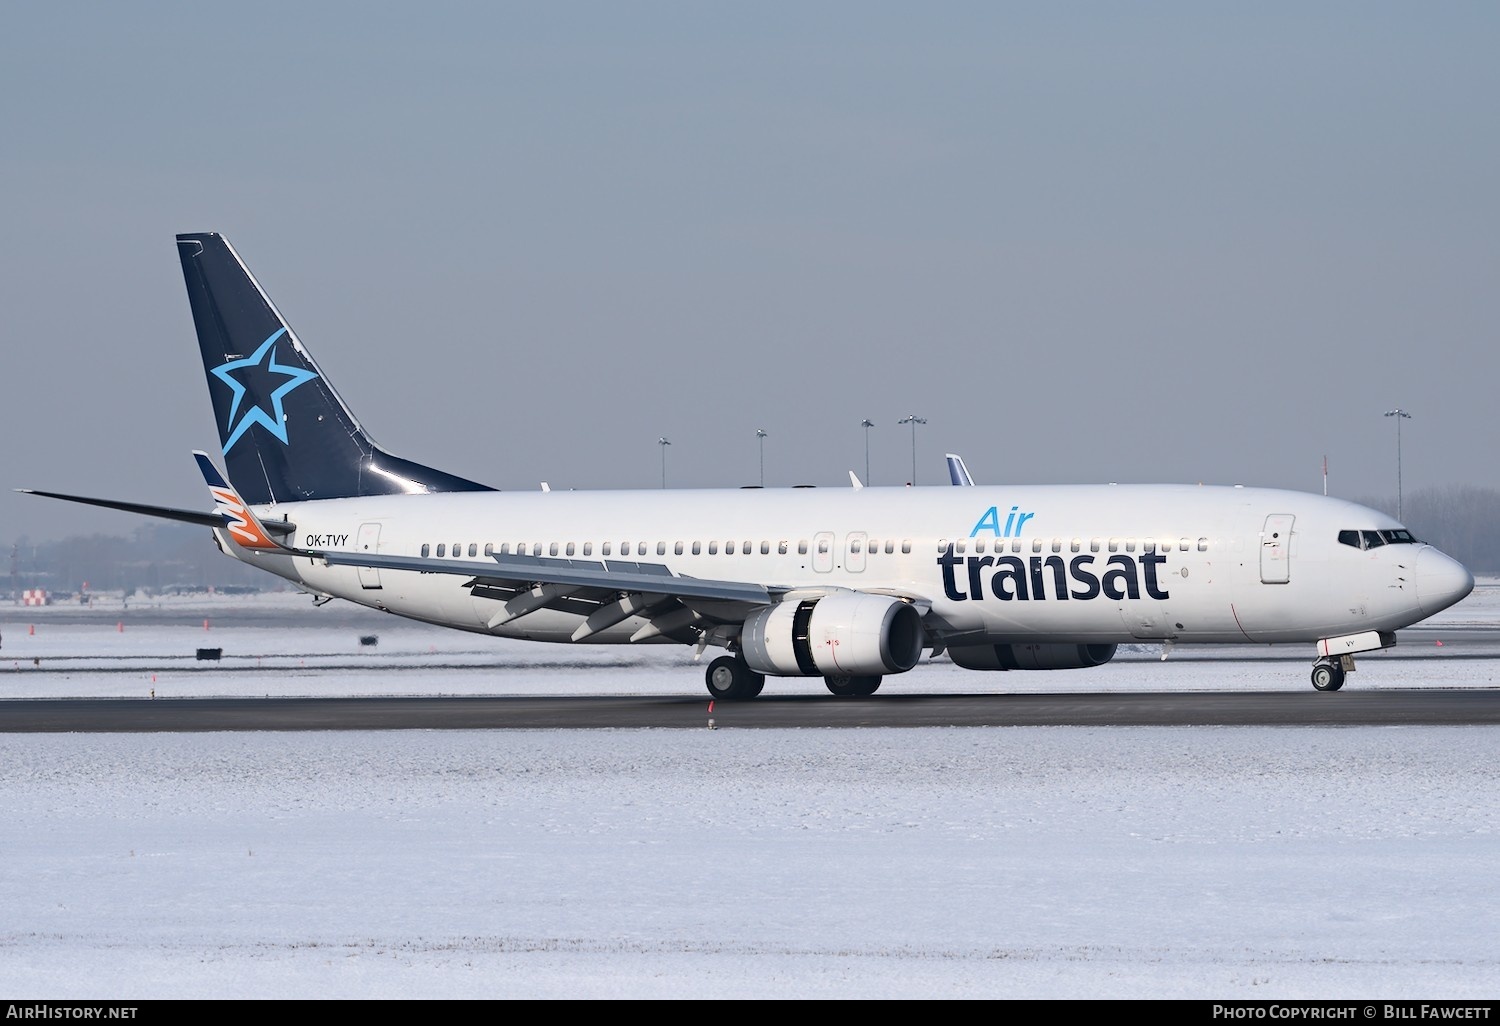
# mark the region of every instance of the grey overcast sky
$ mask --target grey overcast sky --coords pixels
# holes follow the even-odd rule
[[[14,3],[5,6],[0,41],[3,363],[0,367],[0,542],[134,530],[138,518],[13,494],[21,486],[206,508],[191,450],[218,443],[172,236],[220,230],[236,246],[368,431],[392,452],[506,489],[660,487],[663,435],[669,487],[757,484],[763,428],[765,484],[847,486],[850,469],[888,485],[911,478],[914,413],[918,484],[943,481],[942,453],[960,451],[981,483],[1196,481],[1323,489],[1353,498],[1396,495],[1398,406],[1403,489],[1500,484],[1496,425],[1500,412],[1500,5],[1492,3],[775,3]]]

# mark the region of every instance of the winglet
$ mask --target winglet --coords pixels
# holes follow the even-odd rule
[[[225,518],[224,526],[233,541],[244,548],[262,550],[276,550],[284,548],[271,538],[267,530],[220,473],[205,452],[195,450],[193,454],[216,505],[216,510]]]
[[[852,487],[857,490],[863,488],[864,486],[859,479],[853,470],[849,470],[849,475]]]
[[[946,459],[952,485],[957,486],[973,486],[974,482],[962,457],[952,453],[947,453]]]

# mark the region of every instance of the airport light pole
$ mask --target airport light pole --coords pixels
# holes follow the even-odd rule
[[[661,488],[666,489],[666,448],[672,443],[665,437],[660,437],[658,441],[661,451]]]
[[[1406,419],[1411,419],[1411,415],[1402,409],[1398,408],[1385,412],[1384,417],[1396,417],[1397,437],[1398,503],[1397,519],[1402,521],[1402,471],[1401,448],[1401,420]]]
[[[927,424],[926,419],[910,415],[898,421],[898,425],[910,424],[912,437],[912,470],[911,485],[916,486],[916,428],[918,424]]]
[[[865,430],[865,466],[866,472],[864,484],[868,486],[872,483],[870,479],[870,460],[869,437],[869,429],[874,426],[873,422],[868,419],[862,419],[861,425]]]
[[[764,441],[767,436],[767,432],[758,428],[756,433],[759,443],[760,469],[760,487],[764,488]]]

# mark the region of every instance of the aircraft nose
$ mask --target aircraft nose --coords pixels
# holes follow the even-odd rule
[[[1425,616],[1430,616],[1453,605],[1469,595],[1475,584],[1472,574],[1460,563],[1435,548],[1427,546],[1417,556],[1415,570],[1416,589],[1419,608]]]

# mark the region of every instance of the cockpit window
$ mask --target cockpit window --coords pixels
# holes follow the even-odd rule
[[[1341,530],[1338,534],[1338,543],[1365,550],[1371,549],[1389,544],[1421,544],[1411,532],[1405,529],[1387,530],[1350,530]]]

